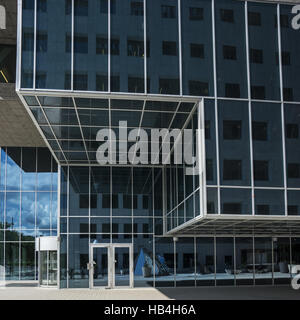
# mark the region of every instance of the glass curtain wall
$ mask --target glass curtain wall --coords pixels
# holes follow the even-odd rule
[[[29,148],[1,147],[0,152],[1,156],[0,173],[0,235],[1,265],[5,266],[6,276],[6,280],[37,280],[37,261],[35,253],[35,238],[42,236],[55,236],[57,232],[57,165],[50,153],[46,148]]]

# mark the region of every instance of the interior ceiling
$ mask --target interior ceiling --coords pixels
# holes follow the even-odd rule
[[[284,217],[272,217],[272,219],[263,217],[254,217],[244,218],[241,216],[233,218],[227,218],[223,216],[225,215],[212,217],[212,215],[205,218],[192,220],[187,223],[176,228],[169,232],[167,234],[176,236],[185,235],[256,235],[262,235],[266,234],[281,235],[296,235],[300,234],[300,217],[289,216],[288,218]]]
[[[199,101],[194,98],[168,97],[157,97],[132,95],[116,94],[112,96],[102,95],[97,95],[97,98],[85,95],[67,96],[42,95],[41,93],[38,95],[24,95],[23,97],[29,111],[35,119],[35,123],[41,130],[45,139],[49,145],[57,159],[62,164],[97,164],[96,156],[96,152],[101,142],[96,142],[96,136],[99,130],[105,128],[112,128],[116,135],[116,141],[119,142],[119,121],[127,121],[128,130],[139,128],[143,128],[149,133],[151,129],[156,128],[156,129],[165,128],[171,129],[176,128],[182,129]]]

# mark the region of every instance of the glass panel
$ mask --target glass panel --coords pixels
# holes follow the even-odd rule
[[[298,61],[298,53],[300,49],[299,44],[299,35],[298,30],[291,27],[291,23],[294,16],[292,12],[292,6],[284,5],[280,5],[280,13],[281,17],[280,21],[281,29],[281,47],[283,82],[283,93],[285,101],[300,101],[300,88],[299,79],[300,69]]]
[[[35,263],[35,243],[22,243],[21,246],[21,280],[35,280],[36,276]]]
[[[147,91],[154,94],[180,94],[179,85],[179,55],[178,32],[178,4],[177,0],[169,0],[166,5],[160,1],[151,2],[147,1],[147,43],[148,48],[147,67],[150,86]]]
[[[33,88],[33,76],[34,40],[34,0],[28,0],[27,3],[29,4],[27,8],[23,8],[22,13],[22,54],[21,75],[22,73],[21,80],[21,88]]]
[[[255,257],[254,266],[252,265],[252,271],[254,267],[255,273],[255,284],[257,285],[261,285],[272,284],[272,239],[270,238],[255,238]]]
[[[184,1],[184,5],[181,6],[182,32],[183,78],[183,94],[195,96],[211,96],[214,94],[213,67],[213,58],[212,37],[210,37],[212,25],[211,2],[210,0],[205,0],[200,2],[196,0]]]
[[[250,69],[251,85],[251,95],[252,99],[257,99],[280,100],[279,66],[278,61],[278,34],[277,30],[274,26],[275,19],[277,19],[277,11],[276,4],[268,4],[249,2],[248,7],[249,42]]]
[[[280,190],[255,190],[255,214],[258,215],[285,215],[285,210],[284,191]]]
[[[291,274],[290,276],[289,266],[291,261],[290,252],[290,238],[283,238],[279,237],[277,238],[273,238],[274,258],[274,283],[277,284],[290,284],[291,280]]]
[[[299,187],[300,179],[300,160],[299,162],[300,154],[300,145],[299,141],[300,135],[299,136],[300,120],[300,105],[285,104],[284,107],[285,131],[286,160],[287,180],[288,187],[295,187],[295,188]]]
[[[236,215],[251,215],[252,213],[251,190],[252,189],[239,189],[221,188],[221,214]]]
[[[113,167],[112,170],[112,213],[113,216],[132,216],[131,203],[129,202],[127,207],[130,208],[124,208],[121,204],[121,200],[124,200],[122,196],[127,196],[132,194],[132,168]]]
[[[254,275],[253,270],[253,238],[245,238],[235,237],[235,249],[236,269],[235,273],[236,279],[236,285],[253,285],[253,279]]]
[[[21,172],[22,180],[22,190],[31,191],[35,191],[36,181],[36,148],[22,148],[22,168]]]
[[[287,214],[293,216],[296,215],[300,215],[300,191],[294,191],[288,190],[290,191],[287,191],[288,210]]]
[[[283,161],[282,138],[281,109],[280,104],[252,103],[253,150],[254,168],[254,178],[255,186],[259,186],[278,187],[283,186]]]
[[[219,117],[220,165],[220,176],[221,184],[226,185],[238,185],[249,186],[251,174],[250,165],[250,149],[248,107],[248,103],[232,101],[220,101],[218,107],[219,113],[218,117]]]
[[[200,237],[196,239],[196,282],[197,286],[215,286],[215,269],[214,246],[214,238],[204,238]]]
[[[37,205],[36,212],[36,224],[38,229],[50,229],[50,219],[51,211],[50,213],[51,203],[51,193],[47,192],[38,192],[37,195],[37,202],[36,207]]]
[[[5,279],[8,280],[19,280],[19,243],[6,243],[5,246],[5,274],[6,272]]]
[[[20,226],[20,193],[18,192],[10,192],[6,194],[6,228],[11,230],[12,231],[19,228]]]
[[[1,159],[0,166],[0,190],[4,190],[5,188],[5,175],[6,159],[6,155],[5,148],[1,148],[0,161]]]
[[[229,285],[233,285],[235,276],[234,273],[234,251],[233,238],[219,238],[219,236],[216,240],[216,273],[217,285],[220,286]]]
[[[6,190],[20,190],[20,175],[21,169],[20,171],[21,161],[21,148],[7,148],[7,153],[6,174]]]
[[[195,286],[195,247],[194,238],[192,237],[190,238],[179,238],[176,244],[176,254],[177,258],[176,271],[176,287],[180,287]]]
[[[70,83],[71,57],[71,15],[63,14],[65,10],[65,1],[55,0],[54,1],[48,2],[46,10],[37,10],[37,24],[36,47],[36,77],[35,82],[36,88],[57,89],[71,89]],[[41,0],[37,0],[37,6],[41,5],[45,1]],[[55,19],[55,24],[53,18],[54,17],[59,17],[59,19]]]
[[[51,183],[52,179],[51,168],[51,157],[52,159],[50,152],[47,148],[38,148],[38,155],[37,176],[37,189],[40,191],[51,191]]]
[[[111,92],[135,92],[144,93],[145,89],[144,82],[144,59],[145,55],[144,40],[144,15],[135,15],[123,14],[126,12],[130,12],[131,1],[115,0],[115,14],[111,15]],[[147,48],[147,56],[151,49]],[[111,5],[111,11],[113,9]]]
[[[60,239],[61,241],[59,242],[60,246],[60,267],[60,288],[66,288],[67,286],[67,249],[68,251],[67,242],[67,235],[60,235]]]
[[[21,228],[24,229],[35,229],[35,193],[31,192],[23,192],[21,195]]]
[[[174,243],[172,238],[156,238],[155,241],[155,287],[174,287],[175,283],[174,282]]]
[[[49,272],[48,279],[48,285],[52,286],[56,286],[57,284],[57,252],[55,251],[49,251],[49,261],[48,274]]]
[[[48,251],[41,251],[40,254],[40,284],[43,285],[47,286],[48,284]]]
[[[70,170],[69,198],[69,216],[88,216],[89,212],[89,167],[71,167]]]
[[[115,256],[114,255],[115,269],[115,287],[124,286],[130,286],[130,261],[129,248],[123,248],[115,247],[115,252],[114,250]]]
[[[108,280],[108,248],[102,248],[98,247],[100,248],[93,248],[93,261],[94,265],[93,284],[94,287],[106,287],[109,285]]]
[[[247,97],[247,82],[246,59],[245,23],[244,2],[231,1],[225,0],[220,0],[215,2],[216,32],[216,41],[217,63],[218,96],[224,97],[243,98]]]
[[[292,243],[292,264],[289,265],[289,270],[292,275],[293,276],[294,276],[299,272],[300,260],[300,238],[293,238],[291,239]]]
[[[153,244],[154,244],[152,235],[148,235],[144,234],[143,237],[133,237],[134,251],[134,287],[153,287],[154,275],[154,260],[153,249],[154,251]]]
[[[68,268],[69,286],[71,288],[89,288],[89,279],[88,275],[87,264],[89,261],[89,242],[88,238],[82,237],[79,235],[69,235],[69,270]]]

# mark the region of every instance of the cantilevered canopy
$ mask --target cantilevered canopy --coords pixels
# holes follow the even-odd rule
[[[234,235],[271,235],[300,235],[300,217],[286,216],[269,216],[271,217],[245,216],[240,215],[236,217],[220,215],[205,215],[207,216],[193,219],[168,232],[168,235],[223,235]]]
[[[119,142],[119,132],[118,130],[120,121],[127,121],[128,131],[137,128],[144,128],[148,134],[152,128],[160,129],[162,128],[171,129],[176,128],[183,129],[189,120],[197,105],[200,101],[196,98],[191,97],[165,96],[137,95],[129,94],[89,95],[85,93],[72,94],[68,93],[64,93],[42,92],[38,91],[33,93],[19,94],[29,113],[58,162],[62,164],[70,164],[74,165],[79,164],[97,164],[96,153],[100,143],[96,141],[96,136],[99,130],[105,128],[112,128],[116,135],[116,141]]]

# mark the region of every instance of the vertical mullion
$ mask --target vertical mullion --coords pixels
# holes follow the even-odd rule
[[[19,216],[19,227],[21,230],[22,226],[21,224],[22,220],[22,187],[21,189],[22,183],[22,171],[23,163],[22,165],[23,160],[22,156],[23,150],[23,148],[20,148],[21,152],[20,159],[20,169],[19,167],[20,172],[19,185],[20,194],[19,199],[20,203]],[[19,238],[19,280],[21,280],[21,235],[22,233],[20,231]]]
[[[111,0],[107,0],[108,2],[108,92],[111,92]]]
[[[271,261],[272,265],[272,285],[274,285],[274,239],[275,238],[271,237],[271,249],[272,251],[271,255],[272,263]]]
[[[196,243],[197,239],[196,237],[193,237],[194,241],[194,282],[195,280],[194,285],[196,288],[197,284],[197,275],[196,277],[197,269],[197,241]]]
[[[252,239],[253,247],[253,284],[255,287],[256,282],[255,284],[255,238],[253,235]]]
[[[286,157],[285,136],[285,125],[284,106],[283,85],[283,81],[282,60],[281,35],[280,6],[278,2],[277,7],[277,22],[278,44],[278,57],[279,61],[278,62],[279,66],[280,86],[281,109],[282,139],[282,146],[283,164],[283,168],[284,188],[285,210],[285,214],[287,217],[288,213],[287,194],[287,176],[286,172],[287,168],[286,163]]]
[[[36,156],[35,159],[35,174],[36,172],[35,179],[35,188],[34,197],[35,201],[34,206],[34,210],[35,228],[35,236],[36,238],[38,234],[37,233],[37,190],[38,176],[37,172],[38,164],[38,149],[36,146],[35,151]],[[36,261],[36,253],[35,255],[35,272],[36,270],[36,262],[38,265],[38,272],[40,272],[39,268],[39,264],[40,260]]]
[[[57,235],[58,239],[61,239],[60,235],[60,219],[61,201],[61,167],[59,163],[58,166],[58,179],[57,198]],[[57,284],[59,290],[60,288],[60,242],[61,240],[58,242],[57,255]]]
[[[7,226],[6,215],[7,197],[7,149],[5,147],[5,153],[4,170],[4,230],[4,267],[6,267],[6,232]],[[4,273],[4,280],[6,280],[6,276]]]
[[[214,236],[214,274],[215,286],[217,286],[217,281],[216,277],[217,269],[217,251],[216,240],[216,236]]]
[[[215,0],[212,0],[212,32],[213,54],[213,58],[214,80],[214,86],[215,118],[215,123],[216,145],[216,161],[217,181],[218,203],[218,214],[222,213],[221,212],[220,181],[220,175],[219,154],[219,142],[218,121],[218,106],[217,95],[218,97],[217,88],[217,84],[216,55],[216,40],[215,19]]]
[[[36,87],[36,52],[37,44],[36,46],[37,38],[37,0],[34,0],[34,41],[33,64],[33,89],[37,88]]]
[[[182,97],[183,93],[182,76],[182,42],[181,17],[181,0],[178,0],[178,28],[179,52],[179,74],[180,90],[180,94]]]
[[[234,253],[233,257],[234,261],[234,286],[236,286],[237,279],[236,278],[236,236],[234,236],[233,239],[233,249]]]
[[[176,275],[177,263],[176,259],[177,261],[176,256],[176,248],[177,238],[176,241],[174,237],[173,239],[173,243],[174,259],[174,287],[176,287]]]
[[[144,26],[144,92],[146,95],[148,91],[147,80],[147,49],[148,51],[147,44],[147,16],[146,18],[147,12],[147,0],[145,0],[143,1],[143,5],[144,17],[143,15],[144,21],[143,20]]]
[[[67,166],[67,269],[67,288],[69,288],[69,235],[69,219],[70,221],[69,214],[69,191],[70,191],[69,187],[70,181],[69,183],[70,177],[70,168],[71,167]]]
[[[247,71],[247,76],[248,98],[248,106],[249,128],[249,140],[250,154],[251,186],[251,195],[252,211],[252,215],[255,215],[255,202],[254,181],[254,168],[253,149],[252,128],[252,112],[251,91],[251,81],[250,68],[249,47],[249,37],[248,16],[248,3],[246,0],[245,5],[245,27],[246,45],[246,49]]]
[[[74,19],[74,0],[72,0],[71,17],[71,91],[75,90],[74,89]]]

